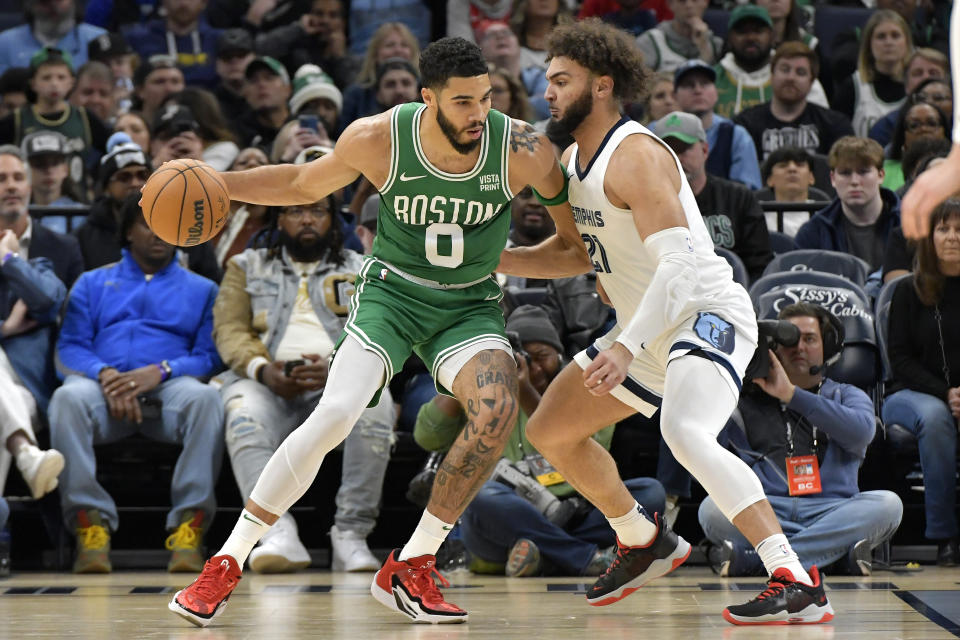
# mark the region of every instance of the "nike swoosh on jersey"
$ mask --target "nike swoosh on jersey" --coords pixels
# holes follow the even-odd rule
[[[420,179],[426,177],[426,175],[411,176],[407,176],[404,171],[399,177],[402,182],[410,181]]]

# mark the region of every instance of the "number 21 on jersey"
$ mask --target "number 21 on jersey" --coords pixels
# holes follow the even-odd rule
[[[589,234],[580,234],[585,245],[594,269],[597,272],[612,273],[605,250],[597,236]]]

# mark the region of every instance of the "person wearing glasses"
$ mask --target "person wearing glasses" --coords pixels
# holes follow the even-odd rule
[[[946,139],[949,128],[948,119],[936,105],[913,96],[900,110],[898,119],[884,165],[884,177],[883,186],[895,191],[904,185],[905,179],[902,163],[909,150],[919,139]]]

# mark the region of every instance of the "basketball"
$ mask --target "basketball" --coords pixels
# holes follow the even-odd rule
[[[167,243],[182,247],[191,247],[204,243],[216,235],[224,225],[228,214],[230,197],[225,183],[215,170],[201,160],[179,159],[165,163],[150,176],[142,190],[141,206],[147,224],[156,235]]]

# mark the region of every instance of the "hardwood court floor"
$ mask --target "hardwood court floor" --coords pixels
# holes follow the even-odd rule
[[[499,640],[543,638],[553,640],[731,639],[810,640],[861,638],[871,640],[960,638],[960,569],[925,568],[919,572],[879,572],[871,578],[828,578],[828,594],[837,615],[831,624],[810,626],[733,627],[719,616],[725,604],[744,602],[760,592],[761,579],[718,579],[708,568],[693,566],[659,580],[617,604],[605,607],[590,607],[583,598],[584,579],[542,578],[512,579],[453,574],[447,597],[471,612],[467,625],[413,625],[375,602],[368,591],[372,574],[335,574],[322,570],[282,576],[245,575],[224,613],[207,630],[194,627],[166,610],[172,594],[193,578],[156,572],[120,572],[104,576],[20,572],[0,582],[0,638],[159,638],[177,640],[278,639],[320,638],[334,640]]]

